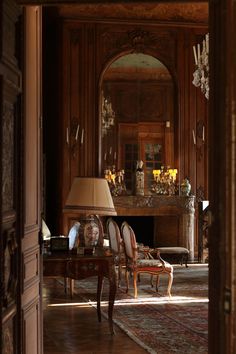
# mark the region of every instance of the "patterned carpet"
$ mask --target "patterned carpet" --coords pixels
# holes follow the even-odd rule
[[[164,276],[160,278],[160,286],[158,295],[150,285],[150,277],[145,275],[141,275],[141,280],[138,286],[138,299],[133,299],[133,288],[131,287],[129,296],[125,292],[125,284],[123,279],[120,287],[117,292],[116,301],[113,316],[115,323],[126,332],[129,336],[150,353],[167,354],[175,353],[182,354],[186,354],[207,353],[208,339],[208,265],[191,265],[187,268],[176,265],[174,268],[174,279],[171,299],[165,296],[167,285],[167,278]],[[91,278],[79,282],[76,286],[76,292],[86,300],[90,302],[92,306],[96,305],[95,300],[97,283],[96,278]],[[103,316],[107,317],[107,306],[108,282],[104,282],[102,310],[103,309]]]

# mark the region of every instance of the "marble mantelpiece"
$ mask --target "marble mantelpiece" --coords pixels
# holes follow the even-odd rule
[[[119,196],[113,197],[114,204],[118,216],[169,216],[173,215],[179,217],[178,238],[178,244],[173,244],[173,246],[180,246],[188,248],[190,252],[189,259],[190,261],[194,261],[194,232],[195,196],[173,196],[151,195],[147,195],[145,196]],[[167,226],[167,233],[168,231],[168,224]]]

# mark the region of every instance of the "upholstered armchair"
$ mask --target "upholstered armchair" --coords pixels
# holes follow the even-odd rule
[[[131,227],[127,222],[123,222],[121,228],[121,232],[124,243],[124,247],[126,256],[126,284],[127,286],[126,291],[129,292],[129,274],[133,275],[134,292],[134,296],[136,299],[138,295],[137,286],[137,279],[140,273],[145,273],[157,276],[156,291],[158,291],[159,279],[159,275],[164,274],[168,275],[169,281],[168,279],[167,295],[171,297],[171,290],[173,279],[173,267],[162,259],[158,253],[157,259],[148,259],[146,258],[142,259],[138,258],[138,251],[136,239],[134,231]]]

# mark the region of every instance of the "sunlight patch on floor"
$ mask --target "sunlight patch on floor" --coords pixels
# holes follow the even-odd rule
[[[144,297],[136,299],[130,299],[116,300],[114,304],[114,306],[132,306],[145,305],[145,304],[149,305],[176,304],[181,304],[202,303],[208,303],[210,299],[206,298],[185,297],[177,296],[172,296],[171,298],[167,297],[160,298],[154,299],[156,298],[146,298]],[[72,306],[79,307],[83,307],[96,306],[97,302],[95,301],[91,301],[87,302],[83,302],[67,303],[49,304],[48,307],[74,307]],[[108,301],[101,301],[101,306],[103,307],[108,305]]]

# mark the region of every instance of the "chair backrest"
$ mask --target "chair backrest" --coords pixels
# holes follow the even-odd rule
[[[124,243],[125,252],[127,257],[132,260],[135,261],[137,260],[138,254],[136,239],[135,234],[133,230],[130,225],[126,222],[123,222],[121,226],[121,230],[122,236]]]
[[[69,241],[69,248],[70,250],[77,247],[78,240],[79,234],[80,222],[75,222],[71,228],[68,235]]]
[[[123,250],[123,244],[119,228],[116,222],[111,218],[109,218],[106,223],[107,233],[108,234],[110,247],[114,254],[120,254]]]

